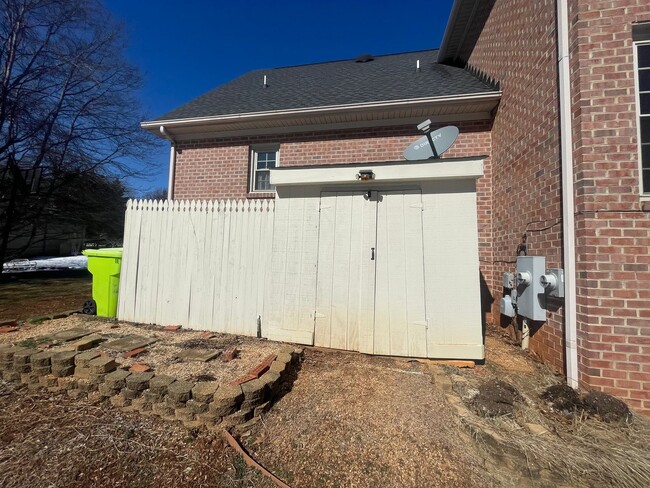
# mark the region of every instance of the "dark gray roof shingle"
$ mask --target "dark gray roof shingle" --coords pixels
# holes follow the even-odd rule
[[[158,121],[213,116],[374,102],[492,92],[493,88],[463,69],[436,63],[438,50],[428,50],[389,55],[375,56],[373,61],[362,63],[349,60],[252,71],[203,95],[157,119]],[[267,75],[268,88],[263,86],[263,76]],[[420,60],[420,72],[416,71],[416,60]]]

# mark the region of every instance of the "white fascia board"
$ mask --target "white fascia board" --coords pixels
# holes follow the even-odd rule
[[[187,126],[197,124],[226,122],[240,120],[285,118],[298,115],[315,114],[321,114],[378,108],[403,108],[415,105],[434,103],[438,104],[461,103],[483,100],[500,100],[502,91],[494,91],[489,93],[455,95],[388,101],[371,102],[356,104],[337,105],[281,110],[222,115],[216,116],[150,121],[141,122],[141,128],[158,130],[159,126],[163,125],[167,127]]]
[[[279,168],[270,171],[270,183],[276,186],[359,183],[357,176],[360,170],[371,170],[374,174],[373,183],[381,183],[417,181],[430,181],[434,180],[478,178],[483,176],[483,158],[451,160],[442,159],[419,162],[409,162],[356,164],[341,166],[304,168]],[[367,185],[370,181],[364,181]]]

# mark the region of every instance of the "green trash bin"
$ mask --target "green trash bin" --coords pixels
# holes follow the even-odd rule
[[[105,248],[93,250],[89,249],[81,252],[88,257],[88,269],[93,276],[92,287],[92,297],[96,304],[96,315],[106,317],[116,317],[119,290],[120,272],[123,248]]]

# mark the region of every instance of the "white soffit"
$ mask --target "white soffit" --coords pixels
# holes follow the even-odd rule
[[[489,120],[494,109],[499,103],[501,92],[496,91],[488,93],[386,102],[376,102],[365,104],[311,108],[265,112],[226,115],[188,119],[149,121],[141,123],[141,127],[160,137],[159,127],[163,125],[175,137],[181,139],[197,138],[197,133],[204,137],[216,137],[233,134],[250,132],[254,130],[260,133],[273,133],[279,129],[295,132],[319,130],[358,125],[362,126],[375,126],[408,124],[413,120],[425,117],[445,122],[459,120]]]
[[[483,176],[483,158],[473,158],[471,159],[448,159],[428,160],[420,162],[383,162],[324,167],[277,168],[270,171],[270,183],[276,186],[305,185],[357,183],[358,184],[418,181],[426,181],[452,179],[475,179]],[[356,178],[360,170],[371,170],[374,174],[374,178],[370,181],[360,181]]]

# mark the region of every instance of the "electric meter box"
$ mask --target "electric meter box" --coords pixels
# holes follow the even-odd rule
[[[521,316],[536,321],[546,321],[546,317],[545,302],[546,302],[545,289],[540,282],[540,278],[546,273],[546,264],[545,257],[541,256],[518,256],[516,263],[517,307],[517,313]]]

